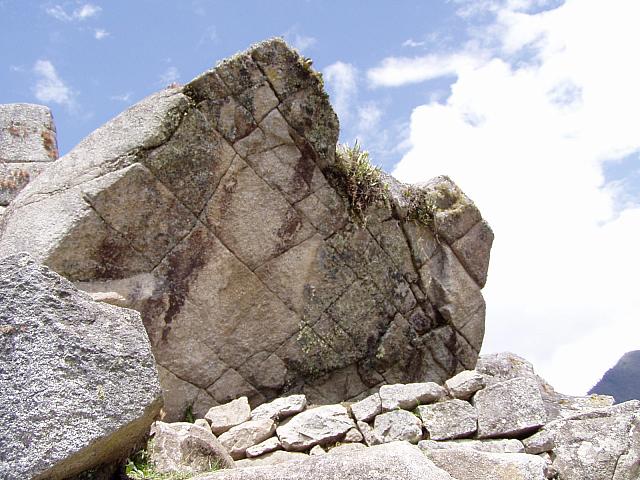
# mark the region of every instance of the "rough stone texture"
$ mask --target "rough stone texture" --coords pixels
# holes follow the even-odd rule
[[[251,418],[254,420],[264,418],[269,418],[273,420],[281,420],[301,412],[306,408],[307,403],[305,395],[292,395],[287,397],[283,397],[276,399],[271,402],[263,404],[255,408],[251,413]]]
[[[256,457],[281,449],[282,445],[280,441],[277,437],[272,437],[256,445],[247,448],[246,453],[246,457]]]
[[[542,431],[553,439],[552,455],[554,468],[559,472],[563,480],[591,479],[596,480],[634,480],[640,478],[640,401],[632,401],[577,415],[573,418],[556,420],[546,425]]]
[[[477,423],[478,415],[476,409],[466,401],[454,399],[453,400],[441,402],[429,405],[424,405],[417,407],[418,413],[422,421],[424,426],[429,434],[429,438],[433,440],[446,440],[471,436],[477,429]]]
[[[546,480],[546,462],[538,456],[519,453],[491,453],[468,449],[436,449],[425,451],[427,457],[433,461],[435,465],[446,471],[453,477],[458,480]]]
[[[0,406],[0,426],[0,479],[65,478],[102,464],[126,458],[132,448],[147,434],[149,426],[163,405],[153,356],[139,314],[134,311],[96,302],[54,272],[38,264],[25,253],[0,259]]]
[[[381,400],[381,406],[383,411],[390,411],[396,409],[401,409],[412,410],[418,405],[433,402],[444,398],[446,394],[445,389],[438,384],[431,382],[425,383],[383,385],[380,389],[379,393]]]
[[[363,436],[360,431],[356,428],[353,428],[348,431],[343,439],[344,444],[345,443],[356,443],[361,442],[364,440]]]
[[[368,423],[362,421],[358,421],[357,426],[359,430],[362,434],[365,442],[367,446],[372,446],[382,444],[383,442],[382,438],[378,434]]]
[[[373,419],[378,414],[382,413],[382,405],[380,395],[377,393],[369,396],[358,402],[353,403],[350,407],[351,412],[356,420],[359,421],[367,422]]]
[[[447,390],[451,396],[458,399],[467,400],[477,391],[485,387],[485,380],[482,374],[474,370],[464,370],[445,382]]]
[[[314,456],[319,455],[323,455],[327,453],[323,447],[319,445],[315,445],[317,446],[312,447],[310,451],[309,450],[309,455]]]
[[[285,450],[300,451],[306,450],[318,444],[326,444],[339,439],[356,425],[349,416],[346,408],[341,405],[328,405],[307,410],[297,415],[277,428],[277,434]]]
[[[419,447],[424,450],[433,449],[471,449],[483,452],[496,453],[525,453],[525,449],[522,442],[516,439],[492,439],[484,440],[462,439],[460,440],[441,441],[427,440],[423,440],[418,443]]]
[[[531,378],[519,377],[489,386],[475,394],[473,401],[478,413],[478,438],[527,436],[531,431],[545,424],[546,420],[546,414],[542,398],[536,384]]]
[[[453,480],[449,474],[438,468],[414,446],[401,442],[397,442],[342,454],[310,456],[299,462],[289,462],[275,466],[264,466],[249,468],[242,468],[201,476],[198,480],[278,480],[282,479],[293,480],[395,480],[402,479],[425,480]]]
[[[241,397],[226,404],[212,407],[205,416],[205,419],[209,421],[211,430],[215,435],[219,435],[227,431],[233,427],[247,421],[252,418],[251,413],[251,409],[249,405],[247,397]]]
[[[227,450],[234,460],[244,458],[246,450],[250,447],[258,444],[269,438],[274,434],[276,427],[274,421],[270,419],[261,419],[248,421],[233,427],[219,437],[219,441]]]
[[[6,206],[25,186],[43,170],[48,163],[58,159],[55,125],[49,108],[41,105],[27,104],[0,104],[0,205]]]
[[[374,423],[374,431],[384,444],[395,441],[407,441],[411,443],[416,443],[422,439],[422,424],[419,418],[418,418],[410,412],[403,410],[396,410],[376,416]]]
[[[210,430],[194,424],[182,422],[169,424],[157,421],[152,428],[153,438],[148,449],[151,462],[158,473],[171,473],[196,474],[209,471],[216,466],[220,468],[234,468],[234,461]]]
[[[299,452],[291,452],[280,450],[278,450],[273,452],[267,453],[257,457],[243,459],[236,462],[236,467],[241,468],[265,465],[274,465],[286,462],[299,461],[305,460],[309,455]]]
[[[269,40],[227,60],[182,87],[168,88],[145,99],[97,130],[37,178],[11,204],[0,223],[0,254],[28,250],[39,260],[88,291],[117,293],[142,314],[167,394],[167,420],[181,418],[189,404],[194,411],[247,395],[252,407],[286,393],[305,393],[312,404],[333,403],[363,395],[382,383],[429,381],[443,382],[458,371],[474,368],[483,338],[485,307],[481,292],[488,264],[492,235],[473,203],[446,177],[440,177],[420,188],[437,199],[438,209],[434,230],[406,218],[405,186],[388,177],[393,196],[389,207],[380,203],[367,208],[367,227],[353,223],[335,175],[335,149],[339,125],[318,76],[281,40]]]

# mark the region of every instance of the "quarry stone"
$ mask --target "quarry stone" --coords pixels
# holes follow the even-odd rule
[[[422,405],[417,407],[417,411],[429,435],[429,438],[433,440],[446,440],[471,436],[477,429],[478,414],[475,408],[467,402],[459,399],[455,399],[427,405]]]
[[[269,418],[273,420],[281,420],[301,412],[305,409],[307,403],[305,395],[292,395],[287,397],[283,397],[276,399],[271,402],[263,404],[255,408],[251,413],[251,418],[254,420],[264,418]]]
[[[233,427],[251,419],[251,409],[249,405],[247,397],[241,397],[226,404],[212,407],[204,417],[210,424],[211,430],[215,435],[219,435],[227,431]]]
[[[488,439],[484,440],[466,439],[441,441],[429,440],[423,440],[418,443],[419,448],[423,450],[436,449],[469,449],[491,453],[525,453],[525,449],[522,442],[516,439]]]
[[[437,232],[409,217],[402,192],[410,188],[388,177],[390,200],[368,206],[366,228],[352,214],[335,165],[339,125],[317,72],[281,40],[274,38],[222,62],[185,85],[169,87],[139,102],[94,132],[38,176],[9,205],[0,224],[0,255],[24,251],[92,294],[106,293],[141,313],[160,372],[168,421],[182,418],[187,407],[199,412],[245,395],[252,407],[290,393],[304,393],[312,404],[329,404],[362,396],[381,383],[442,382],[458,372],[475,366],[484,333],[484,301],[481,294],[493,235],[475,206],[450,179],[441,176],[416,190],[438,198]]]
[[[357,421],[367,422],[373,419],[378,414],[382,413],[382,402],[379,394],[376,393],[350,405],[350,408],[353,415]]]
[[[443,387],[433,382],[428,382],[424,383],[401,384],[389,385],[383,385],[380,389],[379,395],[380,395],[382,411],[386,411],[397,409],[413,410],[417,405],[433,402],[444,398],[446,392]]]
[[[280,441],[277,437],[271,437],[256,445],[247,448],[246,452],[246,456],[250,458],[252,457],[256,457],[278,450],[282,449],[282,445]]]
[[[485,387],[485,381],[483,375],[474,370],[466,370],[457,374],[445,382],[447,390],[451,396],[458,399],[467,400],[476,392]]]
[[[272,419],[262,419],[258,420],[251,420],[233,427],[218,437],[220,442],[229,453],[234,460],[244,458],[247,449],[264,441],[269,438],[274,434],[276,426]]]
[[[285,450],[292,451],[303,451],[319,444],[325,444],[341,439],[355,424],[348,414],[346,408],[341,405],[328,405],[310,409],[300,413],[278,427],[276,432]]]
[[[8,480],[30,478],[64,478],[98,466],[126,458],[132,448],[146,436],[150,425],[162,406],[162,398],[155,363],[139,314],[135,311],[95,302],[86,293],[79,291],[68,281],[46,267],[40,265],[26,253],[0,258],[0,411],[0,423],[3,429],[0,439],[0,478]]]
[[[517,377],[513,379],[491,385],[476,393],[473,399],[473,403],[478,413],[478,438],[505,437],[523,437],[546,423],[546,414],[544,404],[537,385],[533,379],[524,377]]]
[[[377,416],[374,421],[374,432],[382,441],[382,443],[387,443],[395,441],[407,441],[415,444],[422,439],[422,422],[413,414],[405,410],[395,410]]]
[[[203,427],[194,424],[182,422],[169,424],[158,421],[151,427],[154,433],[149,452],[149,457],[157,472],[163,474],[188,474],[193,475],[204,472],[209,472],[213,467],[224,468],[235,468],[234,460],[211,432]]]

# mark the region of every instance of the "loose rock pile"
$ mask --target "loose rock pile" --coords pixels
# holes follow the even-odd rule
[[[382,386],[378,392],[357,402],[309,407],[303,394],[284,397],[251,410],[246,397],[210,409],[203,421],[199,419],[197,428],[208,433],[214,430],[221,445],[235,461],[235,469],[293,461],[304,462],[317,455],[349,455],[372,446],[402,442],[415,445],[439,468],[458,480],[477,479],[503,479],[626,480],[637,479],[640,474],[640,402],[634,401],[614,406],[612,397],[594,395],[586,397],[570,397],[558,394],[536,374],[528,362],[512,354],[482,356],[476,369],[459,373],[441,386],[433,382]],[[163,464],[172,453],[154,446],[152,458]],[[206,478],[246,478],[238,473],[219,473]],[[157,421],[156,431],[167,431],[168,425]],[[157,433],[153,445],[164,442],[164,434]],[[275,478],[262,471],[266,478]]]

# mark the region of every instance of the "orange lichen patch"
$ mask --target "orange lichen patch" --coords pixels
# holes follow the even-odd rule
[[[57,159],[59,154],[58,151],[57,144],[55,136],[52,131],[48,130],[44,130],[41,135],[43,141],[43,145],[49,157],[52,161]]]
[[[0,189],[16,190],[21,188],[29,182],[30,175],[26,170],[16,169],[9,172],[4,178],[0,178]]]

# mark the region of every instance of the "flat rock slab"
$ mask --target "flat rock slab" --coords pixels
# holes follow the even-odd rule
[[[353,403],[350,407],[352,413],[356,420],[359,421],[367,422],[373,419],[378,414],[382,413],[382,402],[379,394],[377,393],[371,395],[360,401]]]
[[[0,255],[28,251],[41,262],[93,294],[106,293],[141,313],[161,373],[168,421],[181,419],[187,407],[202,416],[208,408],[245,395],[253,407],[288,392],[293,384],[314,404],[331,404],[358,397],[383,381],[402,383],[429,380],[442,382],[458,371],[475,366],[484,333],[485,306],[482,293],[493,235],[471,200],[448,177],[437,177],[422,187],[409,188],[388,176],[390,202],[378,202],[366,208],[367,228],[361,228],[351,210],[336,160],[338,121],[317,71],[280,39],[260,43],[224,61],[183,86],[167,88],[142,100],[86,137],[73,150],[40,174],[10,204],[0,227]],[[430,197],[438,205],[438,221],[431,226],[410,220],[401,206],[409,189]]]
[[[58,158],[55,127],[50,109],[46,106],[33,104],[19,104],[0,104],[0,163],[33,162],[51,162]]]
[[[531,452],[526,452],[523,443],[516,439],[489,439],[485,440],[465,439],[459,440],[442,441],[428,440],[423,440],[418,443],[419,448],[423,450],[438,449],[469,449],[491,453],[533,453]]]
[[[430,405],[422,405],[417,407],[418,413],[429,435],[429,438],[433,440],[445,440],[472,436],[477,431],[477,423],[478,415],[476,409],[466,401],[454,399],[453,400],[435,403]]]
[[[340,439],[352,428],[356,426],[343,405],[328,405],[307,410],[293,417],[287,422],[279,426],[276,431],[279,438],[285,450],[294,451],[300,451],[307,450],[316,445],[329,443]]]
[[[420,404],[424,404],[437,401],[445,397],[446,393],[445,389],[439,385],[433,382],[427,382],[425,383],[397,384],[393,385],[384,385],[380,388],[379,395],[381,399],[382,411],[388,411],[398,409],[412,410]]]
[[[419,418],[410,412],[403,410],[396,410],[376,416],[374,423],[374,433],[385,443],[396,441],[405,441],[416,444],[422,438],[422,423]]]
[[[234,460],[241,459],[245,457],[247,449],[260,443],[271,437],[274,433],[276,427],[274,421],[270,419],[259,419],[245,422],[239,425],[233,427],[219,437],[219,441],[227,450]]]
[[[446,449],[444,450],[431,450],[426,452],[427,457],[433,461],[435,465],[446,471],[453,477],[458,480],[546,480],[546,471],[547,465],[544,459],[537,456],[520,453],[490,453],[467,449]]]
[[[205,419],[209,421],[211,430],[215,435],[219,435],[227,431],[233,427],[251,419],[251,409],[247,397],[241,397],[233,401],[223,405],[212,407],[205,416]]]
[[[478,438],[513,437],[525,437],[536,429],[545,424],[546,420],[546,413],[544,404],[536,381],[531,378],[517,377],[509,380],[491,385],[475,394],[473,401],[478,413]]]
[[[162,398],[154,359],[139,314],[134,311],[96,302],[57,274],[38,264],[26,254],[19,254],[0,260],[0,406],[0,421],[3,431],[0,437],[0,478],[8,480],[30,478],[60,478],[76,474],[101,464],[126,458],[132,449],[147,433],[150,425],[162,406]]]
[[[255,408],[251,413],[251,418],[254,420],[264,418],[269,418],[277,421],[294,415],[301,412],[306,408],[307,402],[305,395],[299,394],[278,398],[268,403],[263,404]]]
[[[311,456],[301,462],[289,462],[273,466],[251,467],[219,472],[199,477],[200,480],[359,480],[396,480],[401,479],[424,480],[454,480],[450,475],[437,467],[421,453],[419,449],[406,443],[398,442],[340,454]]]
[[[482,374],[474,370],[466,370],[457,374],[445,382],[446,389],[452,397],[459,399],[468,400],[476,392],[485,387],[485,379]]]

